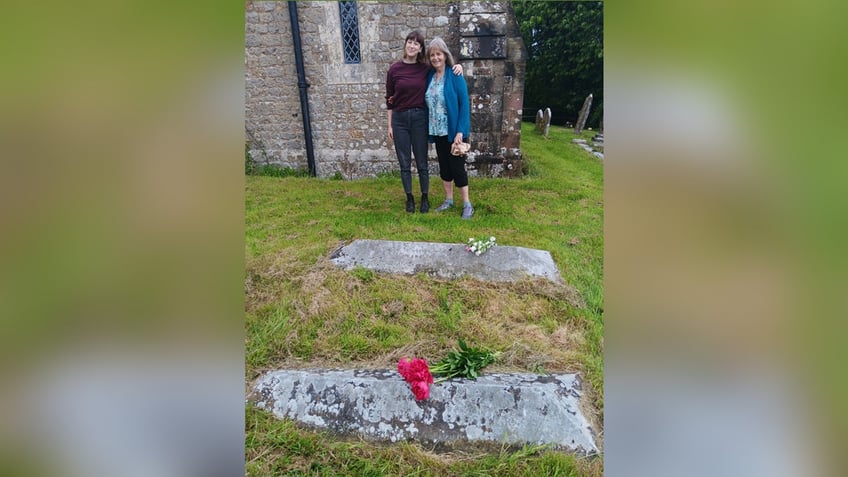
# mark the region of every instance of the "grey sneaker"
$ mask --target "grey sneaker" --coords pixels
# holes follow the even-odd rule
[[[448,210],[448,209],[453,207],[453,202],[450,202],[446,200],[434,210],[437,212],[442,212]]]
[[[470,205],[466,206],[464,206],[463,209],[461,217],[463,219],[469,219],[473,216],[474,212],[474,208]]]

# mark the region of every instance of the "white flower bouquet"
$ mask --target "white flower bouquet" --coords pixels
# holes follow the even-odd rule
[[[473,237],[469,238],[468,242],[465,248],[469,252],[474,254],[479,257],[480,255],[496,245],[496,240],[494,236],[492,236],[487,239],[483,239],[477,240]]]

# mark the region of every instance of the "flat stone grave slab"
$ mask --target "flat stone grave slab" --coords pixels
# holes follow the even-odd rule
[[[578,375],[484,374],[475,380],[453,379],[431,385],[429,398],[416,402],[409,385],[397,372],[388,370],[276,370],[264,375],[254,383],[249,399],[258,407],[269,411],[280,418],[289,418],[307,426],[382,441],[414,440],[426,445],[477,443],[489,443],[515,445],[551,445],[553,449],[566,450],[583,456],[598,453],[593,430],[579,408],[581,385]]]
[[[549,251],[511,246],[495,246],[478,256],[465,250],[465,244],[393,241],[383,240],[356,240],[331,254],[330,260],[337,265],[349,270],[359,266],[379,272],[389,273],[412,274],[422,272],[444,278],[454,279],[466,275],[482,280],[493,281],[517,281],[524,277],[543,278],[556,283],[563,283],[560,274]]]

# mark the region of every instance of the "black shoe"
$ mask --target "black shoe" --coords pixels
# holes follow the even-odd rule
[[[415,209],[415,206],[414,199],[410,193],[407,197],[406,204],[406,211],[409,213],[414,213]]]
[[[430,206],[428,196],[427,194],[422,194],[420,209],[421,214],[422,213],[427,213],[429,210]]]

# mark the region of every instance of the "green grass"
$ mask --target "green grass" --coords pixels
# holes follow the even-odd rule
[[[249,407],[246,411],[246,476],[372,476],[376,477],[391,476],[449,477],[454,476],[556,476],[569,477],[602,475],[602,464],[599,459],[577,458],[571,455],[536,446],[529,446],[516,450],[505,448],[485,453],[433,453],[407,441],[392,445],[371,444],[359,441],[341,439],[327,432],[319,432],[301,429],[290,421],[279,421],[265,412]]]
[[[391,173],[374,179],[344,181],[298,177],[246,176],[246,379],[251,380],[267,368],[312,366],[393,368],[401,356],[415,356],[438,362],[461,338],[471,346],[502,352],[500,360],[485,371],[580,372],[586,381],[585,392],[599,430],[603,406],[603,164],[572,143],[573,131],[552,126],[547,140],[524,123],[521,142],[529,175],[516,179],[470,178],[470,196],[477,212],[471,221],[460,220],[458,209],[444,214],[406,214],[400,179]],[[253,462],[254,475],[429,475],[433,473],[461,475],[593,475],[602,463],[581,464],[558,453],[534,451],[518,459],[513,451],[445,463],[413,444],[383,448],[333,441],[250,411],[247,455],[267,446],[271,461],[262,457]],[[559,286],[538,280],[499,285],[470,279],[446,280],[425,276],[387,276],[362,268],[340,271],[327,260],[330,253],[354,238],[465,243],[469,237],[496,236],[498,244],[549,250],[567,285]],[[335,449],[341,459],[295,459],[297,444],[270,444],[262,440],[268,434],[288,434],[292,440],[319,441]],[[440,204],[443,194],[438,178],[431,186],[431,202]]]

